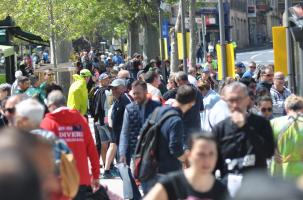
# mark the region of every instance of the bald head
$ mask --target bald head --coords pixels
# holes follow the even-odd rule
[[[129,71],[125,70],[121,70],[120,72],[119,70],[119,74],[118,72],[117,78],[122,79],[126,79],[130,78],[130,74]]]
[[[283,73],[281,72],[277,72],[275,73],[274,74],[274,85],[275,89],[276,89],[281,92],[284,90],[285,82],[285,77]]]

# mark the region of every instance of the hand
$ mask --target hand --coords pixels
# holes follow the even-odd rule
[[[93,192],[96,192],[100,187],[100,180],[98,179],[93,179],[92,182],[92,186]]]
[[[246,122],[246,115],[243,113],[239,111],[234,111],[233,113],[232,111],[231,118],[231,119],[233,122],[234,123],[240,128],[244,126]]]
[[[279,164],[282,164],[283,160],[283,159],[280,153],[276,150],[275,149],[274,158],[275,162]]]
[[[120,163],[122,163],[126,164],[126,156],[125,155],[121,155],[120,158]]]

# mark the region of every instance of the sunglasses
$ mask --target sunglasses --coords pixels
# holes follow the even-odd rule
[[[13,113],[15,112],[15,107],[11,108],[6,108],[2,111],[6,112]]]
[[[249,66],[249,68],[257,69],[256,68],[255,66]]]
[[[266,112],[272,112],[272,108],[270,107],[268,108],[261,108],[261,112],[265,113]]]
[[[275,76],[272,74],[264,74],[264,76],[271,77]]]

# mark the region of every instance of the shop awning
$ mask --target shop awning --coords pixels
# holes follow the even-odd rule
[[[47,40],[43,40],[41,37],[28,32],[23,31],[20,27],[15,25],[15,23],[10,16],[7,16],[4,20],[0,20],[0,29],[2,29],[6,30],[6,34],[10,34],[14,36],[15,37],[30,43],[33,44],[47,46],[49,46],[49,41]],[[5,42],[9,44],[11,42],[9,41]]]
[[[4,57],[8,57],[9,56],[14,55],[15,51],[14,52],[14,48],[15,47],[11,46],[0,45],[0,54],[4,54]]]
[[[10,33],[15,37],[28,42],[34,44],[46,46],[49,46],[49,41],[46,41],[41,38],[41,37],[28,32],[23,31],[20,27],[15,27],[10,29],[9,28]]]

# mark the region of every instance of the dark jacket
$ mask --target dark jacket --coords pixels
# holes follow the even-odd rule
[[[109,88],[103,87],[98,87],[94,92],[91,102],[90,109],[91,116],[94,118],[94,121],[99,121],[100,125],[103,126],[104,124],[104,120],[105,114],[104,105],[106,101],[106,90]]]
[[[259,168],[266,169],[267,165],[266,160],[272,157],[274,153],[274,139],[272,129],[269,122],[264,118],[260,116],[253,114],[249,114],[246,120],[246,124],[241,128],[232,122],[231,118],[229,117],[218,124],[214,127],[213,132],[218,145],[219,155],[217,165],[217,169],[221,170],[221,176],[225,176],[228,172],[237,173],[242,173],[250,169],[254,169]],[[233,170],[229,171],[226,163],[226,159],[231,159],[229,160],[237,159],[239,165]],[[251,162],[244,164],[243,159],[244,157],[249,158],[246,156],[249,156]]]
[[[183,141],[184,129],[182,117],[182,113],[180,109],[168,106],[166,107],[161,107],[159,111],[157,116],[156,121],[159,121],[162,116],[168,111],[173,110],[179,115],[177,116],[173,116],[167,119],[162,125],[160,129],[161,133],[159,140],[158,154],[159,158],[159,173],[166,174],[166,173],[178,170],[182,168],[181,162],[177,159],[183,154]]]
[[[144,115],[143,120],[141,115],[140,114],[140,109],[139,105],[135,102],[129,103],[126,107],[126,111],[124,114],[123,125],[121,133],[120,141],[119,146],[119,154],[122,155],[127,155],[127,152],[129,152],[131,156],[133,154],[138,140],[138,136],[141,128],[148,117],[154,110],[157,107],[162,106],[159,102],[151,100],[147,100],[147,101],[144,107]]]
[[[262,81],[257,84],[257,88],[256,89],[257,93],[260,91],[266,91],[269,96],[270,96],[270,90],[272,86],[273,85],[267,82]]]
[[[115,101],[113,106],[111,118],[112,118],[112,127],[114,134],[115,138],[114,139],[118,145],[119,142],[121,130],[122,129],[123,119],[125,108],[130,102],[131,104],[132,99],[126,93],[122,95],[121,96],[118,100]]]

